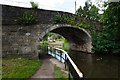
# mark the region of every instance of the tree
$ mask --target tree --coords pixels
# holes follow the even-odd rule
[[[93,47],[94,47],[93,49],[98,53],[110,53],[119,54],[120,52],[120,34],[119,36],[120,32],[120,22],[119,24],[120,18],[120,14],[119,16],[120,10],[120,2],[112,2],[110,3],[105,3],[104,7],[105,6],[106,7],[107,5],[107,8],[102,15],[101,20],[102,23],[106,23],[106,24],[103,28],[102,32],[96,34],[96,39],[94,36],[93,41]]]
[[[99,18],[99,12],[98,14],[99,9],[94,5],[92,5],[89,11],[89,18],[90,16],[92,20],[98,20]]]
[[[78,15],[87,17],[93,20],[100,20],[98,19],[99,17],[99,12],[98,14],[99,9],[100,8],[98,8],[94,5],[92,5],[92,2],[88,1],[86,2],[85,3],[85,7],[84,5],[83,10],[81,6],[80,7],[76,12],[77,14]]]
[[[81,5],[80,7],[77,11],[78,16],[79,15],[82,15],[86,17],[91,18],[93,20],[100,20],[101,23],[105,23],[101,32],[97,31],[96,29],[94,32],[92,28],[94,27],[92,27],[88,28],[89,24],[88,26],[87,24],[87,29],[89,29],[90,33],[92,37],[92,41],[93,49],[96,53],[113,53],[115,54],[120,53],[120,34],[119,36],[120,32],[120,13],[119,15],[120,11],[120,2],[110,2],[112,3],[105,2],[104,4],[104,8],[103,12],[104,10],[103,14],[99,14],[98,11],[99,11],[99,7],[98,9],[95,5],[92,5],[92,3],[88,1],[89,2],[86,2],[84,7],[82,9]],[[80,25],[80,26],[84,26],[85,29],[85,25],[81,24]],[[97,3],[98,5],[100,4],[98,3]],[[83,21],[85,21],[84,19]]]
[[[83,10],[81,6],[80,7],[76,12],[76,14],[82,16],[83,14]]]

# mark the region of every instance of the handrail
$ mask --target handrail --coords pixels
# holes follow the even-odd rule
[[[52,47],[53,48],[64,52],[70,62],[79,76],[81,78],[83,78],[83,74],[82,73],[78,68],[70,57],[67,53],[67,52],[63,50],[58,48]]]

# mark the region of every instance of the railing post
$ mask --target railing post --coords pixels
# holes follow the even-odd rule
[[[51,49],[50,55],[52,55],[53,50],[52,49],[54,48],[50,47]]]
[[[47,54],[48,56],[48,52],[49,50],[47,45],[47,47]]]
[[[47,46],[47,55],[48,53],[48,44]]]
[[[51,46],[51,55],[52,57],[53,48]]]
[[[70,67],[68,65],[68,80],[70,80]]]
[[[65,56],[65,71],[66,69],[66,63],[67,65],[66,58],[66,53]]]
[[[56,57],[56,48],[55,50],[55,59]]]
[[[62,63],[62,52],[60,52],[60,60]]]

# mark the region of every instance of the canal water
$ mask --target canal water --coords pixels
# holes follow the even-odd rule
[[[95,54],[90,54],[78,51],[69,51],[68,53],[69,55],[72,59],[79,69],[83,74],[84,78],[114,78],[116,79],[120,77],[120,66],[119,62],[120,58],[119,60],[120,57],[115,55],[111,55]],[[62,59],[62,61],[58,55],[60,55],[62,52],[62,57],[65,58],[65,54],[61,51],[53,49],[52,50],[48,48],[45,51],[47,50],[47,53],[55,57],[55,55],[54,53],[58,54],[57,56],[56,54],[56,58],[59,60],[64,63],[64,59]],[[76,73],[75,72],[73,68],[71,67],[73,66],[70,67],[73,73],[74,74],[75,74],[74,76],[76,76]],[[43,49],[45,49],[44,47]]]
[[[95,54],[88,54],[83,52],[73,51],[69,51],[69,54],[72,59],[78,67],[83,74],[84,76],[84,78],[119,78],[120,76],[120,66],[119,62],[120,58],[119,60],[120,57],[115,55],[111,55]]]

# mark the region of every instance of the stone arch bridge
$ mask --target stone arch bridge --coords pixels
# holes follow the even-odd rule
[[[11,6],[6,5],[0,5],[1,6],[2,6],[2,50],[3,56],[10,55],[20,55],[24,54],[25,55],[29,55],[33,54],[33,55],[37,53],[37,45],[39,45],[40,39],[42,39],[43,36],[49,32],[52,32],[57,33],[61,35],[66,38],[69,44],[69,49],[74,50],[78,50],[91,52],[91,37],[89,33],[84,29],[82,28],[78,28],[77,26],[73,26],[65,24],[53,24],[54,18],[54,16],[57,12],[62,13],[64,12],[58,11],[54,11],[39,9],[23,8]],[[19,10],[26,11],[32,11],[37,12],[37,17],[36,17],[39,22],[37,24],[26,26],[21,25],[17,24],[15,20],[18,19],[18,16],[16,15],[20,14]],[[65,14],[71,15],[75,15],[70,13],[65,12]],[[100,27],[100,24],[96,23],[98,26],[96,27]]]

